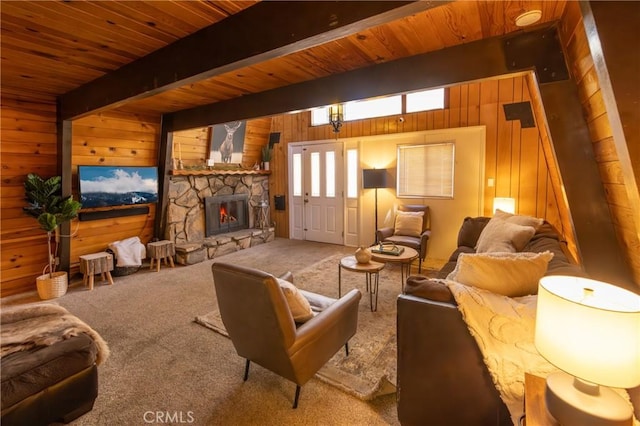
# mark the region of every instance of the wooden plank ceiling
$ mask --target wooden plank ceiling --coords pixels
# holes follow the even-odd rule
[[[1,27],[2,96],[20,99],[52,102],[55,98],[185,37],[254,5],[255,1],[79,1],[70,2],[4,1],[0,3]],[[247,66],[243,66],[203,80],[118,105],[117,109],[123,112],[142,114],[171,112],[217,102],[418,54],[434,51],[460,44],[519,31],[514,22],[516,16],[527,10],[538,9],[542,11],[541,24],[559,20],[566,5],[566,1],[477,1],[431,2],[430,9],[383,24],[368,28],[298,51]]]

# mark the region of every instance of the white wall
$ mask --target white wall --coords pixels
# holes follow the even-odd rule
[[[468,127],[356,138],[360,151],[360,164],[362,169],[373,168],[388,168],[388,189],[378,189],[378,227],[393,226],[397,206],[401,204],[421,204],[430,206],[432,235],[429,245],[428,258],[447,259],[456,247],[457,234],[465,216],[480,216],[483,211],[482,186],[484,179],[485,126]],[[395,184],[396,180],[397,145],[404,144],[432,143],[455,140],[454,198],[450,199],[422,198],[416,199],[396,198]],[[373,243],[375,238],[374,189],[363,189],[360,201],[360,244],[368,245]]]

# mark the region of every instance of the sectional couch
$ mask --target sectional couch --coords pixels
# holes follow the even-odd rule
[[[447,424],[484,425],[513,425],[509,411],[501,399],[483,359],[483,355],[471,334],[448,287],[443,282],[416,275],[408,278],[404,295],[399,296],[397,302],[398,372],[397,392],[398,416],[402,425]],[[552,252],[554,256],[548,265],[546,275],[558,274],[584,276],[583,269],[569,261],[558,234],[549,223],[543,222],[520,251],[533,253]],[[466,217],[463,222],[458,237],[457,248],[439,272],[438,278],[444,279],[455,269],[460,253],[474,253],[480,236],[489,221],[489,217]]]

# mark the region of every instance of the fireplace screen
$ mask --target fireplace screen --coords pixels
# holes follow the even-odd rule
[[[248,195],[228,195],[226,196],[205,197],[205,213],[206,237],[223,233],[231,232],[249,227],[248,202]]]

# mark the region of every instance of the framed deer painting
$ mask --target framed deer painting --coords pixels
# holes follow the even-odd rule
[[[210,159],[214,160],[214,163],[233,164],[242,164],[242,159],[246,128],[246,121],[235,121],[227,123],[212,126],[210,149]]]

